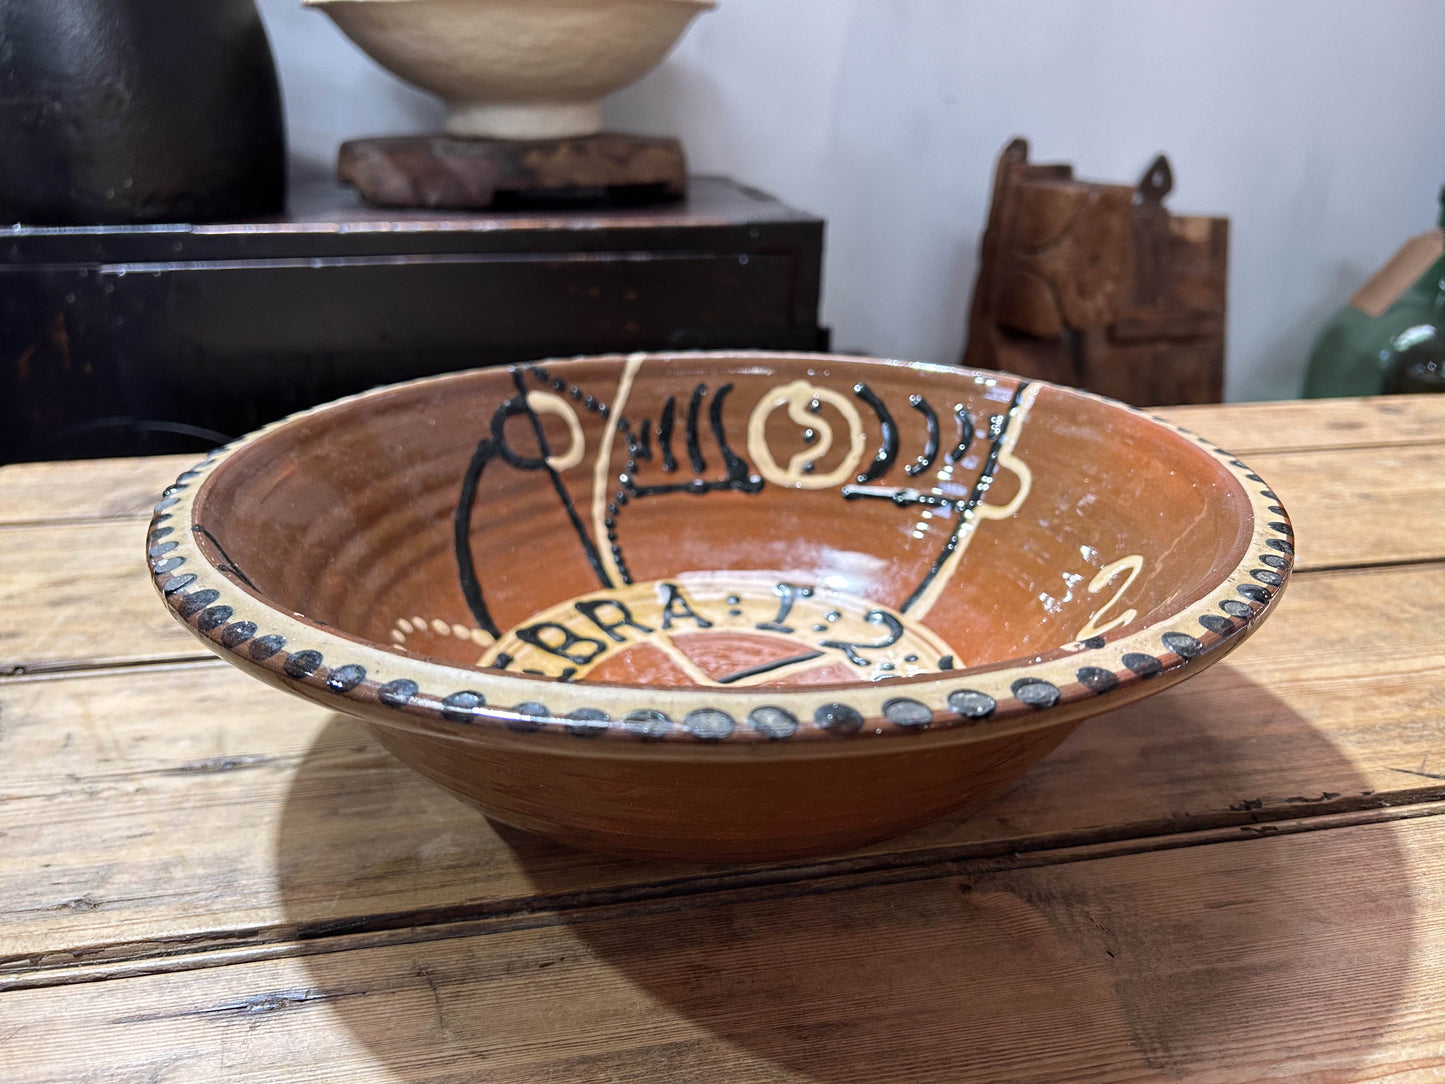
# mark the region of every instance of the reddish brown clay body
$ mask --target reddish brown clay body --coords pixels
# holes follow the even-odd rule
[[[395,755],[503,821],[578,845],[622,853],[713,860],[768,859],[848,848],[925,823],[1016,777],[1087,716],[1165,687],[1219,658],[1250,631],[1282,590],[1293,556],[1289,523],[1267,485],[1227,454],[1119,404],[1002,374],[817,355],[706,354],[611,357],[470,372],[380,390],[304,414],[247,438],[183,475],[159,503],[148,546],[156,586],[178,617],[221,655],[267,681],[368,720]]]

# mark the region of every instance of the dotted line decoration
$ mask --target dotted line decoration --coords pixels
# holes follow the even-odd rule
[[[215,650],[250,668],[260,667],[314,699],[344,698],[342,703],[426,720],[441,727],[500,727],[515,733],[553,732],[574,738],[717,743],[742,741],[845,740],[868,734],[910,734],[1041,716],[1049,711],[1177,672],[1233,643],[1266,613],[1285,586],[1294,560],[1294,532],[1286,512],[1260,476],[1213,443],[1126,404],[1070,390],[1143,417],[1195,441],[1226,466],[1246,489],[1256,516],[1248,554],[1213,592],[1154,629],[1081,641],[1070,681],[1048,680],[1022,664],[971,676],[966,672],[860,688],[853,703],[825,699],[839,690],[765,689],[723,697],[721,691],[555,683],[411,658],[277,612],[218,557],[208,557],[190,519],[197,485],[228,457],[292,421],[337,404],[301,412],[213,452],[165,489],[155,505],[146,540],[147,561],[156,589],[176,617]],[[460,638],[473,638],[467,627],[417,618],[392,630],[392,639],[422,628]],[[535,367],[531,373],[605,417],[607,405]],[[485,685],[494,692],[462,687],[424,688],[415,676],[390,676],[398,668],[423,676]],[[766,355],[771,361],[826,360],[820,355]],[[871,695],[882,698],[876,717],[857,706]],[[378,389],[339,401],[350,402],[394,390]],[[569,701],[550,707],[539,697]],[[517,699],[497,695],[515,687]],[[629,697],[638,704],[618,711]]]

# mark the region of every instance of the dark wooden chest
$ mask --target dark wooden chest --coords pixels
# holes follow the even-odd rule
[[[824,222],[724,178],[695,178],[685,201],[646,207],[520,209],[479,213],[376,210],[361,205],[349,191],[327,182],[294,193],[287,216],[264,223],[0,229],[0,462],[205,449],[290,412],[381,383],[461,368],[580,353],[707,348],[827,349],[828,333],[817,321]]]

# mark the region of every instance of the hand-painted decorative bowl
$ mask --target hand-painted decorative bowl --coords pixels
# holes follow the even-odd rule
[[[1228,454],[1131,408],[1076,391],[973,370],[830,356],[717,353],[588,358],[463,373],[380,389],[290,418],[226,447],[180,477],[158,503],[147,545],[156,587],[177,618],[223,658],[270,683],[366,721],[396,756],[501,821],[580,846],[618,853],[709,860],[775,859],[854,847],[928,822],[1017,777],[1088,716],[1130,702],[1197,672],[1238,645],[1275,603],[1292,565],[1292,528],[1269,487]]]

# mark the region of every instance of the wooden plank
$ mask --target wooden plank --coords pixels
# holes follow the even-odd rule
[[[1324,451],[1288,452],[1250,454],[1248,462],[1279,497],[1292,518],[1296,533],[1297,569],[1303,571],[1352,566],[1431,560],[1445,557],[1445,473],[1439,466],[1445,459],[1445,443]]]
[[[122,520],[111,522],[35,526],[0,531],[0,566],[10,570],[0,583],[0,675],[17,671],[37,672],[141,661],[199,657],[205,650],[168,617],[146,578],[142,561],[144,521]],[[1445,473],[1437,469],[1445,454],[1445,443],[1358,451],[1265,454],[1251,457],[1251,464],[1273,486],[1294,518],[1300,570],[1445,559]],[[63,566],[36,559],[47,554],[68,555]],[[98,619],[103,619],[104,635],[98,635]]]
[[[1157,408],[1151,412],[1209,438],[1240,456],[1276,451],[1389,446],[1445,440],[1445,402],[1433,395],[1406,396],[1270,402],[1242,404]]]
[[[0,1075],[12,1084],[107,1080],[514,1082],[541,1080],[815,1082],[1010,1080],[1423,1080],[1445,1067],[1445,988],[1436,978],[1445,962],[1445,819],[1431,818],[994,872],[960,869],[961,876],[808,896],[539,923],[533,928],[433,941],[399,940],[382,947],[0,994]]]
[[[0,683],[0,884],[0,979],[107,958],[132,958],[382,926],[419,913],[466,917],[709,892],[719,887],[794,880],[894,866],[1094,844],[1445,797],[1445,622],[1445,565],[1302,576],[1277,614],[1233,657],[1171,691],[1087,723],[1008,792],[982,807],[856,855],[804,866],[725,869],[624,861],[568,850],[490,823],[391,759],[357,724],[257,684],[218,662]]]
[[[170,616],[150,582],[144,555],[146,520],[124,519],[0,530],[0,599],[0,675],[205,656],[208,652]]]
[[[21,523],[148,517],[162,490],[180,474],[200,459],[200,455],[170,455],[144,458],[125,458],[84,461],[23,463],[0,466],[0,527]]]

